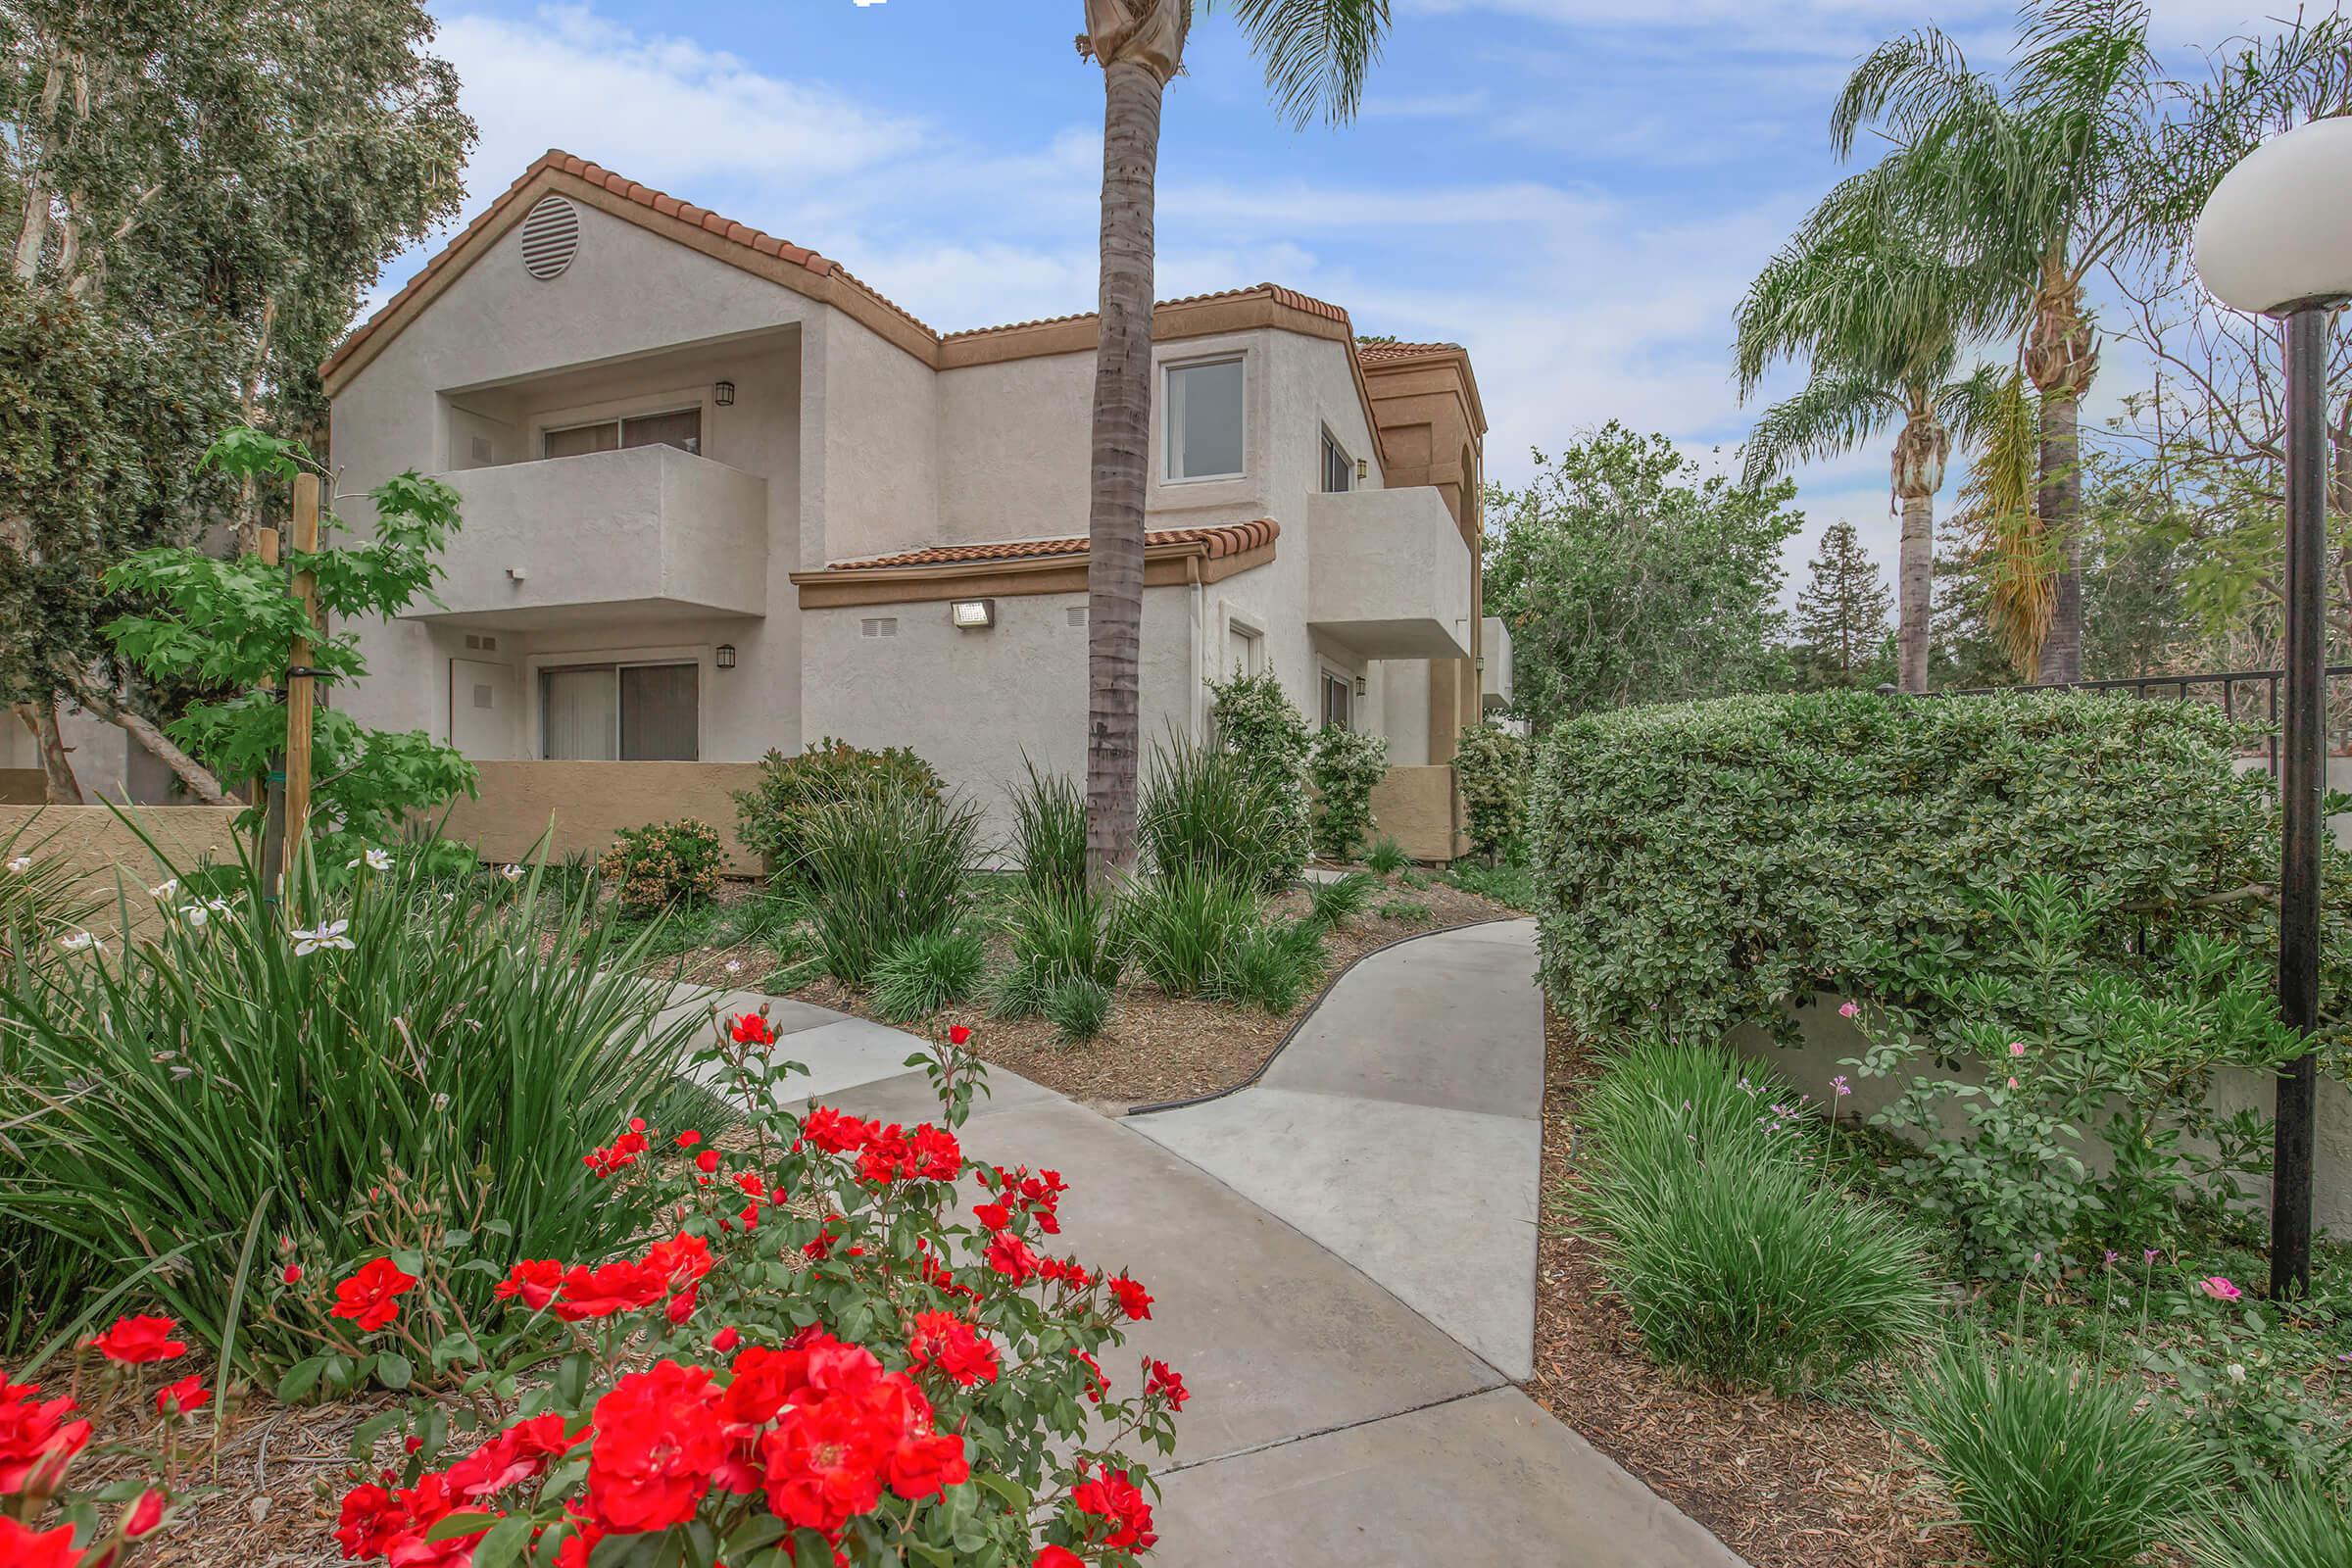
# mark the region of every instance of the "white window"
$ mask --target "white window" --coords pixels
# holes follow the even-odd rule
[[[1166,423],[1167,479],[1174,480],[1239,476],[1244,470],[1244,364],[1240,357],[1218,361],[1173,366],[1167,369]]]
[[[547,429],[543,438],[543,457],[551,459],[664,444],[691,454],[701,454],[701,411],[699,407]]]
[[[699,668],[694,662],[577,665],[547,669],[541,675],[544,756],[549,760],[699,760]]]
[[[1351,490],[1354,476],[1354,462],[1327,428],[1322,433],[1321,463],[1322,470],[1322,490],[1327,493],[1346,493]]]
[[[1326,669],[1321,674],[1321,721],[1324,726],[1351,730],[1350,714],[1353,687],[1350,679]]]
[[[1263,668],[1263,639],[1259,633],[1237,622],[1228,621],[1227,674],[1228,678],[1253,675]]]

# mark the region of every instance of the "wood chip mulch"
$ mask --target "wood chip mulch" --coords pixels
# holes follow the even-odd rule
[[[1966,1540],[1945,1527],[1945,1517],[1883,1426],[1854,1406],[1711,1389],[1662,1369],[1642,1356],[1638,1336],[1598,1266],[1592,1244],[1575,1234],[1548,1199],[1569,1176],[1577,1084],[1590,1076],[1582,1044],[1558,1016],[1547,1011],[1543,1174],[1547,1215],[1539,1241],[1535,1376],[1527,1392],[1558,1418],[1758,1568],[1932,1568],[1965,1559]]]

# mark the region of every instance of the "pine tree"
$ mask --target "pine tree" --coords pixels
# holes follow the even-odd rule
[[[1865,668],[1882,659],[1888,636],[1891,595],[1876,563],[1865,553],[1851,524],[1840,520],[1825,530],[1819,555],[1809,563],[1810,576],[1796,603],[1795,627],[1801,648],[1821,684],[1854,685]]]

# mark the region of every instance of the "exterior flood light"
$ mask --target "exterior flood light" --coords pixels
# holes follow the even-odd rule
[[[2277,987],[2280,1019],[2294,1034],[2309,1035],[2318,1024],[2320,990],[2321,846],[2324,834],[2328,562],[2325,514],[2329,463],[2326,376],[2331,310],[2352,297],[2352,206],[2342,195],[2352,184],[2352,120],[2327,119],[2305,124],[2266,143],[2229,170],[2208,200],[2193,228],[2193,261],[2206,287],[2226,306],[2283,319],[2285,393],[2282,741],[2277,769],[2283,813]],[[2278,1069],[2274,1132],[2270,1293],[2279,1302],[2308,1293],[2311,1278],[2317,1065],[2310,1050]]]
[[[730,643],[721,643],[714,648],[714,666],[719,669],[733,669],[736,664],[736,648]]]
[[[736,385],[730,380],[718,380],[713,386],[713,402],[717,407],[731,407],[736,401]]]
[[[986,629],[994,625],[995,608],[993,599],[954,601],[952,605],[952,622],[957,629]]]

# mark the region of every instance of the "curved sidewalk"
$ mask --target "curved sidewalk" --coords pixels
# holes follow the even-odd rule
[[[1001,1068],[960,1135],[972,1157],[1059,1169],[1071,1187],[1060,1216],[1070,1250],[1102,1268],[1131,1270],[1155,1296],[1152,1321],[1133,1326],[1125,1353],[1102,1357],[1114,1382],[1138,1376],[1137,1354],[1169,1360],[1192,1388],[1173,1457],[1157,1462],[1157,1568],[1220,1568],[1233,1564],[1473,1564],[1488,1568],[1744,1568],[1738,1556],[1510,1386],[1527,1375],[1532,1330],[1542,1026],[1529,923],[1432,934],[1371,956],[1345,974],[1255,1087],[1186,1108],[1114,1121]],[[926,1078],[902,1064],[923,1043],[879,1025],[787,1001],[773,1007],[781,1054],[810,1067],[808,1095],[857,1113],[911,1122],[937,1112]],[[729,1010],[766,999],[703,993],[681,1006]]]

